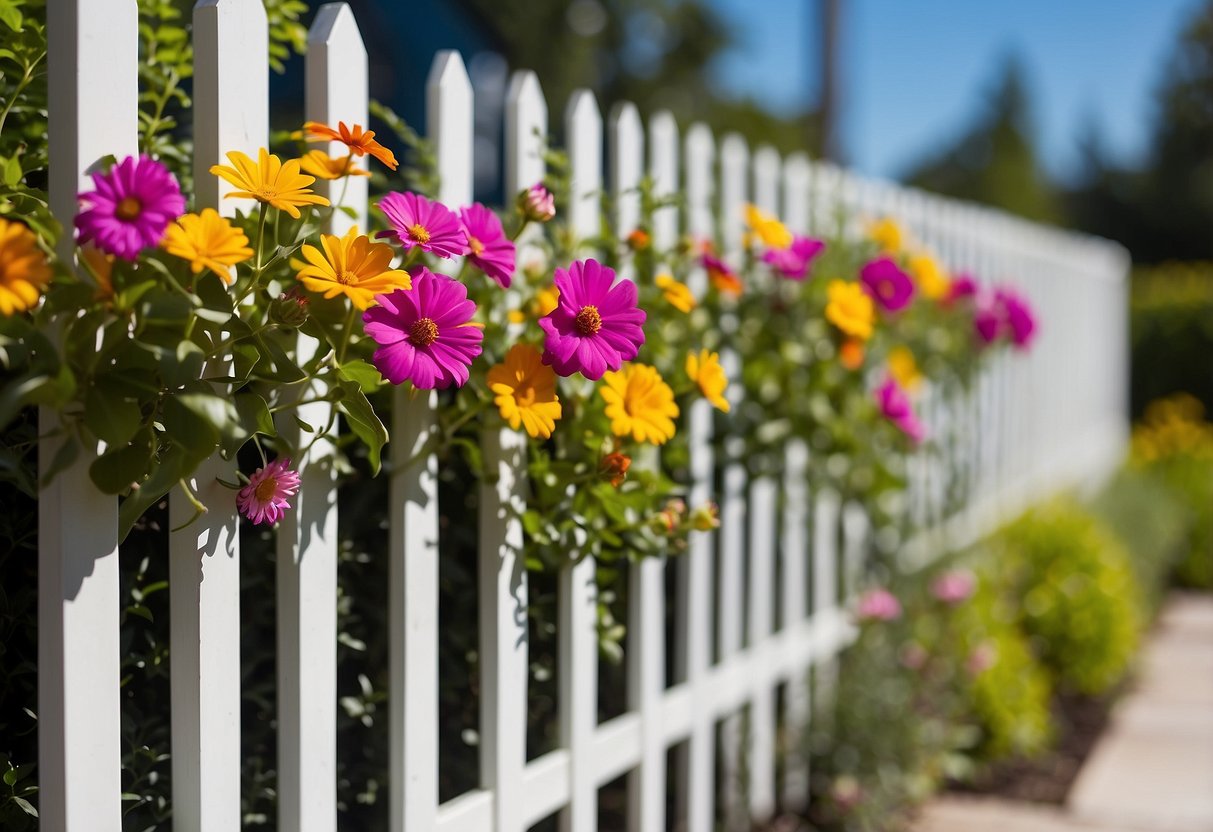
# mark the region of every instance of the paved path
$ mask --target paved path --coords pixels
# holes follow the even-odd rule
[[[1081,770],[1064,807],[1042,806],[997,799],[944,795],[924,807],[914,832],[1213,832],[1213,595],[1176,595],[1168,600],[1156,629],[1149,636],[1133,691],[1115,708],[1110,725]]]

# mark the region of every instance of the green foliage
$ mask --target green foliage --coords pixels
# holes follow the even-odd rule
[[[1023,599],[1019,612],[1023,627],[1060,686],[1093,696],[1108,691],[1125,675],[1138,643],[1143,622],[1142,599],[1128,555],[1121,543],[1099,524],[1098,520],[1074,502],[1064,501],[1031,512],[1000,535],[1001,556],[1016,598]]]
[[[958,634],[959,653],[955,659],[964,672],[967,706],[982,729],[982,740],[977,752],[983,760],[996,760],[1007,757],[1030,757],[1046,749],[1054,734],[1050,708],[1052,685],[1049,674],[1041,665],[1026,634],[1021,629],[1015,608],[1020,599],[1007,597],[1006,588],[997,577],[986,571],[981,577],[977,592],[969,602],[957,611],[952,626]]]
[[[1173,263],[1136,270],[1132,276],[1130,316],[1131,354],[1131,402],[1134,418],[1141,418],[1150,402],[1180,392],[1186,392],[1198,398],[1208,410],[1213,411],[1213,375],[1210,371],[1210,362],[1213,355],[1213,262],[1195,263]]]

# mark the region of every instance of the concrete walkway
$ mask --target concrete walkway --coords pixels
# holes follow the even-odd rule
[[[1149,636],[1132,692],[1116,706],[1110,724],[1082,768],[1064,807],[1036,805],[989,798],[944,795],[925,806],[914,832],[1213,832],[1213,596],[1178,594],[1168,600],[1156,629]]]

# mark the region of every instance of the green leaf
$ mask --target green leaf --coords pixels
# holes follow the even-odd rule
[[[189,464],[186,450],[182,445],[171,444],[158,462],[153,464],[149,476],[123,500],[119,508],[119,533],[120,543],[125,538],[134,524],[146,510],[154,505],[190,470],[196,465]]]
[[[162,420],[165,430],[165,437],[176,447],[182,449],[185,471],[192,470],[218,448],[220,436],[217,424],[223,417],[222,403],[213,408],[207,398],[217,398],[191,394],[172,397],[165,401],[162,411]]]
[[[161,356],[160,367],[165,387],[170,390],[176,389],[198,380],[201,376],[205,358],[203,350],[194,342],[186,340],[180,342],[174,351],[165,350]]]
[[[111,445],[124,445],[132,438],[142,423],[142,413],[138,404],[126,397],[126,393],[104,378],[98,378],[85,396],[84,422],[95,436]]]
[[[221,428],[222,440],[222,451],[230,459],[253,434],[260,433],[267,436],[277,435],[273,419],[265,400],[259,395],[249,392],[242,392],[232,398],[236,418],[231,420],[229,428]]]
[[[74,436],[68,435],[62,444],[52,457],[50,465],[42,475],[40,483],[43,487],[54,479],[56,475],[72,465],[80,454],[79,444]]]
[[[338,408],[345,414],[351,430],[367,447],[369,460],[374,474],[378,473],[381,463],[381,451],[383,446],[389,439],[387,431],[357,383],[347,380],[341,380],[338,386],[346,393],[337,403]]]
[[[6,185],[10,187],[17,185],[21,180],[23,176],[23,172],[19,155],[14,155],[5,162],[3,169],[3,180]]]
[[[373,365],[363,360],[355,359],[342,364],[338,369],[339,376],[343,379],[355,382],[364,392],[372,392],[379,388],[384,382],[382,375]]]
[[[119,494],[124,492],[143,477],[147,470],[152,457],[150,441],[135,442],[117,449],[108,450],[92,462],[89,468],[89,475],[92,480],[104,494]]]
[[[12,0],[0,0],[0,21],[2,21],[7,25],[9,29],[15,32],[19,32],[23,30],[23,17],[17,3]],[[37,816],[35,811],[33,816]]]
[[[22,797],[13,796],[12,799],[16,805],[32,817],[36,818],[40,817],[35,807]]]

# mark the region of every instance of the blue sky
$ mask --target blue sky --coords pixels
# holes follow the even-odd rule
[[[1146,149],[1153,114],[1152,97],[1176,36],[1201,0],[1026,0],[995,2],[976,0],[842,0],[842,142],[852,166],[871,174],[893,177],[952,138],[970,121],[1004,54],[1015,50],[1027,70],[1038,142],[1046,167],[1055,174],[1067,178],[1075,169],[1079,125],[1093,119],[1102,126],[1105,147],[1117,162],[1134,163]],[[816,100],[817,74],[813,61],[817,0],[705,0],[728,18],[741,43],[717,62],[713,78],[723,93],[752,96],[777,112],[794,111]]]

